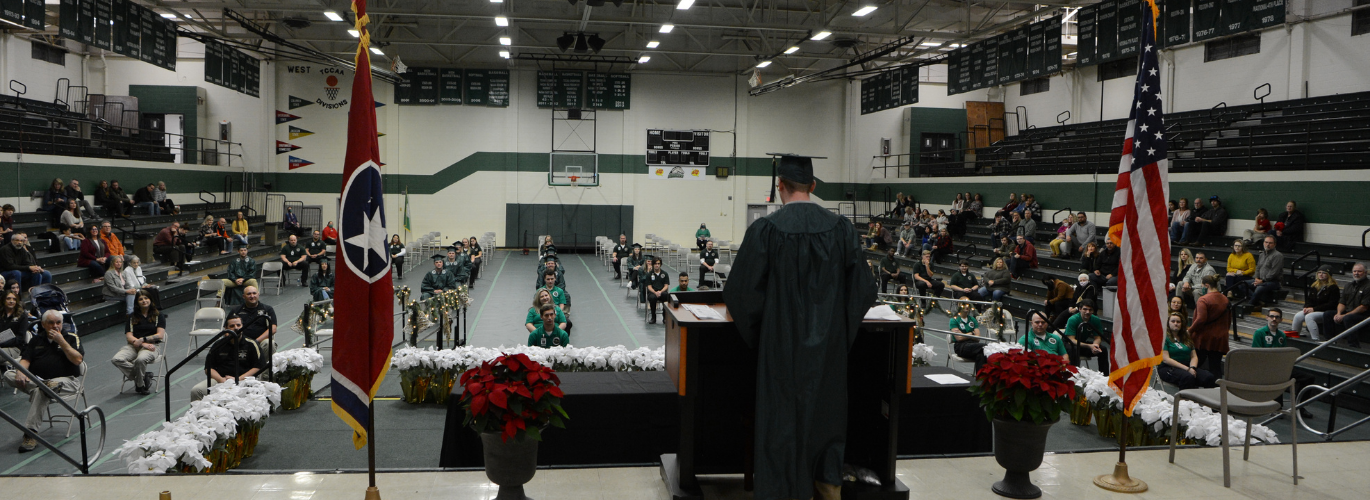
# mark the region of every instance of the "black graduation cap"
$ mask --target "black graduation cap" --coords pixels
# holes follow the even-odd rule
[[[766,153],[777,158],[777,172],[780,177],[787,180],[801,184],[807,185],[814,181],[812,159],[826,159],[826,157],[810,156],[799,155],[790,153]]]
[[[552,252],[550,253],[549,253],[543,257],[543,261],[558,261],[559,263],[559,259],[555,253],[556,252]]]
[[[636,248],[640,249],[644,247],[639,243],[633,243],[631,246],[632,248]]]
[[[445,261],[446,259],[446,255],[442,254],[436,254],[431,257],[431,260],[438,261]]]

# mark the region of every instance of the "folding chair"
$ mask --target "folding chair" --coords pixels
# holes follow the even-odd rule
[[[195,301],[195,310],[199,310],[206,301],[210,303],[212,307],[222,307],[223,304],[222,299],[219,295],[224,291],[224,286],[222,281],[218,279],[207,279],[200,280],[197,284],[197,289]],[[209,291],[208,297],[204,294]]]
[[[169,347],[169,339],[170,335],[168,334],[154,352],[155,356],[154,360],[145,367],[145,370],[156,368],[153,378],[153,385],[148,389],[153,393],[157,392],[163,380],[168,369],[168,364],[165,354]],[[122,377],[119,393],[123,393],[127,384],[133,380],[126,377]]]
[[[944,366],[949,367],[952,362],[967,363],[974,365],[974,360],[967,359],[959,356],[954,351],[953,346],[955,342],[955,336],[952,334],[947,334],[947,354],[948,356],[947,361]]]
[[[187,356],[198,347],[198,341],[199,337],[211,338],[221,332],[226,321],[226,313],[224,309],[217,307],[207,307],[195,311],[189,335],[191,341],[188,346]]]
[[[283,263],[279,261],[271,261],[262,263],[260,267],[262,277],[258,280],[264,290],[268,280],[272,280],[276,283],[275,290],[276,295],[279,295],[285,279],[285,274],[283,270]]]
[[[89,405],[85,393],[85,384],[88,366],[84,359],[80,365],[80,375],[77,380],[78,386],[76,393],[69,395],[61,395],[62,400],[65,401],[74,408],[80,410]],[[48,406],[42,410],[48,416],[41,421],[49,424],[50,429],[57,421],[65,421],[67,425],[66,437],[70,437],[72,427],[77,418],[73,415],[52,415],[50,406],[54,403],[49,399]]]
[[[714,289],[722,289],[727,280],[727,276],[731,271],[731,264],[716,263],[713,271],[707,274],[711,279]]]

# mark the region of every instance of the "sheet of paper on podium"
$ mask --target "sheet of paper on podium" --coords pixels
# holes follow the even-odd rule
[[[871,308],[865,315],[863,319],[868,320],[897,321],[906,319],[900,316],[887,306],[882,304]]]
[[[948,374],[926,374],[925,377],[939,384],[944,385],[969,384],[970,382],[956,375]]]
[[[682,304],[681,306],[701,320],[724,320],[723,316],[715,310],[707,305],[693,304]]]

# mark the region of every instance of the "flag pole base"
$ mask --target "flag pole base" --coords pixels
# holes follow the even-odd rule
[[[367,488],[364,499],[367,500],[381,500],[381,497],[378,488],[373,486]]]
[[[1097,476],[1094,480],[1095,485],[1110,491],[1122,493],[1138,493],[1147,491],[1148,487],[1144,481],[1131,478],[1128,474],[1127,464],[1123,462],[1119,462],[1115,466],[1114,473]]]

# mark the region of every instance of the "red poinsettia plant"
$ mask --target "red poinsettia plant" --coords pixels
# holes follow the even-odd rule
[[[499,433],[506,443],[511,437],[521,442],[525,439],[541,440],[541,430],[548,425],[564,429],[564,419],[570,419],[560,405],[564,393],[558,386],[560,382],[555,372],[522,354],[501,356],[463,373],[459,380],[464,390],[460,403],[466,411],[464,424],[472,426],[477,432]]]
[[[991,421],[997,418],[1038,423],[1055,422],[1063,411],[1068,411],[1073,401],[1076,387],[1071,377],[1078,369],[1064,362],[1060,356],[1042,351],[1013,350],[992,355],[976,374],[977,383],[969,390],[980,398],[980,404]]]

